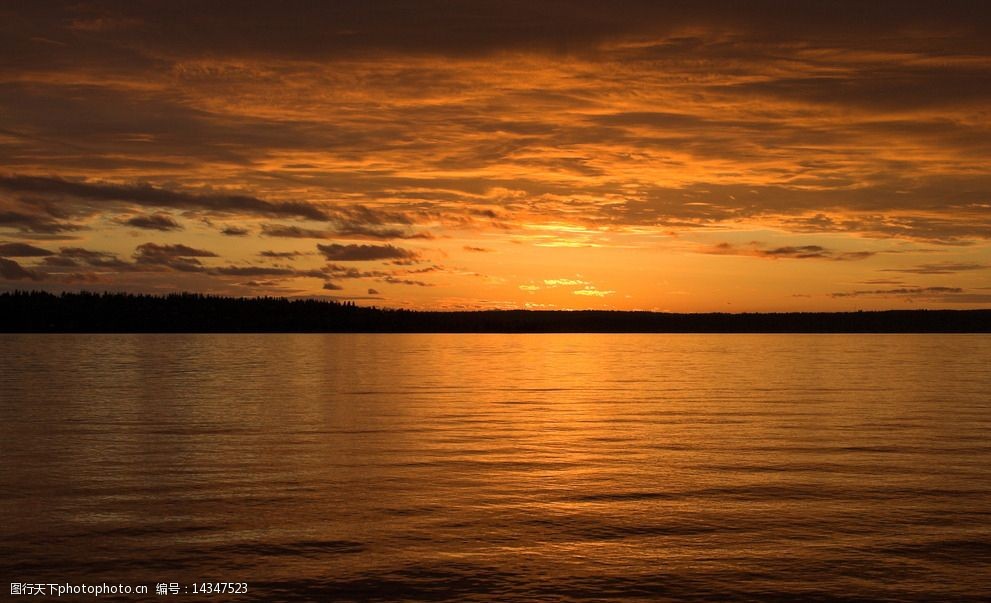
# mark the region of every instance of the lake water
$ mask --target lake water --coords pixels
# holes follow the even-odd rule
[[[247,593],[180,598],[184,600],[275,601],[381,600],[968,601],[991,599],[991,335],[366,335],[1,335],[0,348],[0,579],[5,583],[149,585],[150,595],[101,596],[99,600],[169,600],[155,594],[156,583],[174,583],[185,592],[204,582],[247,583]]]

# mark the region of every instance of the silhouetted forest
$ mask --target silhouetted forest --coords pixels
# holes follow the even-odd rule
[[[0,332],[481,332],[519,333],[560,332],[748,332],[775,333],[908,332],[991,332],[991,310],[905,310],[833,313],[710,313],[686,314],[627,311],[544,311],[510,310],[435,312],[359,307],[353,303],[306,299],[221,297],[186,293],[160,296],[121,294],[14,292],[0,294]]]

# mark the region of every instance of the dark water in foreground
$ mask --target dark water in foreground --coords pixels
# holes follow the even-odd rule
[[[5,597],[9,582],[149,584],[152,594],[77,600],[171,600],[155,594],[155,583],[247,582],[248,594],[180,597],[185,600],[276,601],[339,600],[805,600],[973,601],[991,597],[991,335],[330,335],[0,336],[0,576]]]

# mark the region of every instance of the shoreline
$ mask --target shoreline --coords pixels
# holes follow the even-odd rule
[[[420,311],[357,306],[350,302],[278,298],[236,298],[184,293],[159,296],[122,294],[15,292],[0,294],[0,332],[9,333],[751,333],[801,334],[809,333],[991,333],[991,309],[969,310],[889,310],[842,312],[714,313],[668,313],[637,311],[585,310],[520,310]]]

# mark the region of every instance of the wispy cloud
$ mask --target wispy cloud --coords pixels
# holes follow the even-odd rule
[[[178,230],[182,230],[182,226],[173,218],[167,214],[159,213],[134,216],[124,221],[125,225],[143,229],[165,231]]]
[[[227,226],[220,230],[222,235],[231,236],[245,236],[249,234],[250,230],[242,227],[234,226]]]
[[[317,248],[326,259],[332,261],[370,261],[396,259],[401,260],[411,260],[419,258],[419,254],[412,250],[396,247],[392,245],[335,244],[318,244]]]
[[[20,264],[13,260],[0,257],[0,278],[8,280],[41,280],[42,276],[34,271],[23,268]]]
[[[55,255],[52,251],[28,244],[15,242],[9,243],[0,243],[0,257],[41,257]]]
[[[217,257],[216,253],[205,250],[192,248],[181,244],[158,244],[149,242],[139,245],[135,251],[134,256],[136,264],[158,265],[185,272],[198,271],[203,268],[199,258],[208,258]]]
[[[963,288],[953,287],[936,286],[932,287],[904,287],[887,289],[865,290],[832,293],[832,297],[860,297],[865,296],[888,297],[914,297],[952,294],[963,293]]]
[[[961,272],[991,269],[991,265],[987,264],[979,263],[939,262],[940,263],[930,263],[908,268],[892,268],[882,269],[886,272],[891,272],[926,275],[943,275],[956,274]]]
[[[717,255],[735,255],[750,256],[768,259],[810,259],[817,260],[850,261],[863,260],[874,256],[877,252],[864,250],[856,251],[838,251],[829,249],[820,245],[807,245],[770,247],[758,242],[754,242],[744,246],[735,245],[724,242],[711,247],[701,248],[702,253]]]
[[[232,213],[244,213],[275,216],[286,215],[316,220],[325,220],[328,216],[317,208],[305,202],[270,202],[250,195],[207,193],[195,193],[172,190],[144,183],[134,184],[122,184],[102,182],[72,181],[56,177],[14,175],[0,177],[0,189],[23,195],[36,195],[68,198],[87,203],[116,202],[151,207],[169,207],[183,209],[200,209],[210,211]]]

